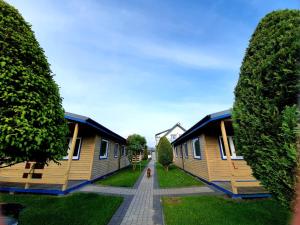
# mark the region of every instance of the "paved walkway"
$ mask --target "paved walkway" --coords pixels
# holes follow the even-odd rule
[[[180,195],[203,194],[216,194],[216,192],[210,188],[206,186],[195,187],[179,188],[158,189],[154,189],[154,179],[157,177],[153,175],[148,179],[145,170],[142,176],[137,187],[137,188],[108,187],[90,184],[84,187],[79,190],[81,192],[91,192],[95,193],[119,195],[126,196],[124,201],[110,221],[109,225],[155,225],[163,225],[161,204],[160,203],[160,196],[167,195]],[[155,166],[155,155],[148,165],[154,173],[155,171],[154,164]]]
[[[137,189],[130,188],[114,187],[105,186],[93,185],[94,184],[85,186],[78,191],[83,192],[89,192],[105,194],[122,195],[135,195],[137,191]]]
[[[200,194],[204,194],[215,193],[215,191],[210,188],[206,186],[199,186],[201,187],[197,187],[175,188],[153,189],[153,195],[167,196],[170,195],[179,195]],[[139,190],[139,189],[128,188],[116,187],[107,187],[96,185],[87,185],[80,189],[80,192],[90,192],[102,194],[119,195],[123,196],[124,195],[134,195],[138,194]],[[147,182],[146,185],[147,185],[151,186],[151,182]],[[145,178],[145,180],[149,180],[152,179],[153,181],[153,178],[149,178]],[[145,174],[144,173],[143,178],[142,182],[144,180]]]
[[[206,186],[202,186],[200,187],[179,188],[173,188],[159,189],[155,189],[154,191],[154,195],[160,195],[164,196],[169,195],[181,195],[198,194],[206,194],[215,193],[215,191],[210,188]]]
[[[122,221],[121,225],[151,225],[155,224],[153,220],[154,213],[153,204],[153,175],[149,178],[147,178],[147,174],[145,172],[141,181],[129,207]],[[151,160],[148,166],[153,172],[154,170],[154,164],[155,160]]]

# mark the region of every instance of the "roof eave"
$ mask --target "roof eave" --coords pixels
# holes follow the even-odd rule
[[[199,125],[194,128],[192,127],[193,129],[189,131],[189,130],[185,133],[183,134],[171,143],[171,144],[175,146],[180,144],[182,143],[189,137],[194,133],[198,131],[202,128],[203,128],[210,123],[214,121],[220,120],[224,119],[229,118],[231,117],[231,113],[227,113],[222,115],[212,118],[209,116],[210,118],[204,122],[202,123],[201,124],[200,122],[204,120],[207,116],[202,119],[199,123]]]
[[[98,125],[101,125],[99,124],[93,120],[89,118],[85,120],[79,118],[73,117],[69,115],[65,115],[65,118],[69,120],[70,120],[84,124],[85,124],[96,129],[97,130],[101,133],[105,133],[106,134],[110,137],[112,137],[124,143],[126,143],[126,139],[118,135],[111,131],[106,128],[108,130],[106,130]]]

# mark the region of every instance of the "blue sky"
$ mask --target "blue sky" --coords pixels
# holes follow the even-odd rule
[[[63,98],[63,105],[66,111],[88,116],[125,137],[135,132],[145,136],[150,146],[154,146],[154,134],[170,127],[179,122],[187,129],[206,115],[232,107],[234,99],[233,91],[238,79],[239,69],[251,35],[260,19],[267,13],[277,9],[300,8],[300,0],[237,0],[217,1],[203,0],[199,1],[159,0],[130,0],[126,1],[68,0],[8,0],[8,2],[17,8],[31,25],[50,63]]]

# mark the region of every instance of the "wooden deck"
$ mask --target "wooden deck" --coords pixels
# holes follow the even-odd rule
[[[30,187],[30,189],[34,189],[51,190],[62,190],[62,184],[31,184]],[[24,183],[20,183],[4,182],[0,182],[0,191],[2,187],[3,188],[13,188],[24,189],[25,191],[25,187]],[[67,189],[73,188],[74,187],[88,180],[69,180],[68,182]]]
[[[261,186],[257,187],[237,187],[237,194],[268,194],[268,191],[267,191]],[[233,192],[232,187],[230,181],[215,181],[217,182],[212,182],[212,183],[217,185],[231,192]]]

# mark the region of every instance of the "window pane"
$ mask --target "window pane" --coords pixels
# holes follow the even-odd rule
[[[122,156],[124,156],[126,152],[125,147],[126,146],[122,146]]]
[[[117,157],[118,156],[118,152],[119,146],[118,144],[115,144],[114,152],[114,156]]]
[[[223,156],[226,156],[226,152],[224,143],[223,138],[224,137],[220,137],[222,148]],[[230,155],[232,156],[232,152],[230,144],[230,138],[232,137],[227,137],[229,148]]]
[[[220,137],[221,144],[221,148],[223,156],[226,156],[226,150],[225,152],[224,142],[222,137]]]
[[[78,157],[79,155],[80,143],[80,139],[78,138],[77,140],[76,138],[76,142],[74,151],[73,156],[74,156]]]
[[[180,145],[179,154],[180,154],[180,158],[182,158],[183,155],[182,150],[182,145]]]
[[[185,154],[187,158],[188,156],[188,146],[186,142],[185,147]]]
[[[200,156],[201,152],[200,154],[200,144],[199,139],[195,140],[194,142],[195,156]]]
[[[107,146],[108,143],[106,141],[102,141],[101,143],[100,156],[106,156]]]

